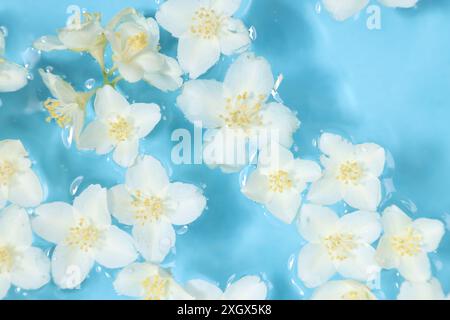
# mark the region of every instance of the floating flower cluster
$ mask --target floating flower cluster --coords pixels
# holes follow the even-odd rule
[[[207,201],[201,189],[191,184],[171,181],[162,163],[150,155],[139,155],[139,141],[151,133],[161,119],[160,106],[150,103],[129,103],[118,88],[119,81],[136,82],[142,80],[163,91],[176,90],[182,86],[182,72],[188,73],[191,79],[183,85],[176,103],[190,122],[206,127],[205,163],[211,168],[219,167],[225,172],[249,171],[241,190],[244,195],[263,206],[284,224],[297,223],[299,233],[307,242],[300,250],[297,261],[297,275],[306,287],[315,288],[312,299],[336,299],[373,300],[378,298],[368,283],[379,278],[382,269],[397,269],[404,279],[397,299],[443,299],[444,294],[438,280],[432,274],[428,253],[437,250],[445,231],[443,223],[437,220],[422,218],[413,220],[396,205],[380,207],[385,194],[380,179],[385,169],[386,153],[382,147],[373,143],[353,144],[337,134],[323,133],[317,143],[322,155],[319,162],[296,158],[290,150],[293,144],[293,135],[301,125],[295,113],[278,99],[270,100],[277,86],[269,62],[246,51],[250,44],[249,33],[243,22],[232,17],[241,4],[239,0],[192,1],[168,0],[161,5],[155,19],[146,17],[131,8],[121,11],[104,27],[98,13],[79,13],[54,36],[43,36],[33,44],[40,51],[65,50],[87,52],[98,62],[104,81],[102,86],[87,92],[78,92],[60,76],[40,70],[41,77],[53,97],[42,103],[49,114],[47,120],[71,131],[79,150],[94,150],[99,156],[112,152],[113,161],[127,169],[124,182],[107,190],[99,185],[90,185],[69,204],[64,202],[42,203],[46,196],[22,142],[15,140],[0,140],[0,298],[5,297],[11,284],[24,289],[39,289],[52,279],[59,288],[68,289],[78,288],[88,276],[95,263],[113,269],[123,268],[113,283],[117,294],[148,300],[177,299],[267,299],[269,286],[259,275],[250,275],[231,281],[225,289],[203,279],[193,279],[184,284],[178,283],[167,269],[160,266],[176,243],[175,226],[190,224],[200,217],[206,208]],[[26,70],[0,57],[0,91],[14,91],[26,84]],[[197,79],[217,62],[221,54],[240,54],[230,67],[223,81]],[[323,1],[337,19],[344,19],[366,5],[366,1]],[[159,24],[178,39],[178,61],[159,52]],[[237,148],[236,143],[223,143],[230,138],[239,138],[257,154],[257,162],[252,165],[235,157],[223,160]],[[38,236],[55,245],[50,258],[39,249],[32,247],[32,229]],[[94,96],[94,119],[85,125],[89,102]],[[411,6],[418,1],[383,1],[384,5]],[[108,70],[105,50],[109,43],[112,51],[112,65]],[[350,212],[339,214],[335,205],[343,202]],[[31,220],[24,208],[35,208]],[[4,37],[0,33],[0,51],[3,55]],[[275,136],[267,137],[267,131],[276,132]],[[334,280],[336,273],[343,279]],[[131,226],[131,235],[125,226]],[[112,216],[120,223],[113,223]]]

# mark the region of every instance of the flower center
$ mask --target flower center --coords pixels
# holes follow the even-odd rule
[[[168,290],[169,280],[159,276],[160,275],[154,275],[156,276],[149,277],[142,281],[142,285],[144,292],[144,299],[147,300],[161,300],[165,298],[167,294]]]
[[[390,241],[393,248],[400,256],[407,256],[411,257],[416,255],[421,252],[421,244],[423,239],[422,235],[418,231],[411,227],[409,227],[405,233],[401,235],[391,237]]]
[[[358,162],[354,161],[345,161],[347,162],[342,163],[339,169],[339,173],[338,174],[337,179],[345,183],[346,184],[352,183],[353,184],[357,184],[359,180],[363,177],[363,170],[361,166]]]
[[[148,35],[144,32],[140,32],[127,38],[125,45],[125,50],[124,54],[129,60],[138,54],[149,45]]]
[[[13,266],[14,262],[14,254],[12,250],[8,247],[0,247],[0,274],[10,272]]]
[[[342,299],[347,300],[372,300],[371,296],[364,290],[352,290],[342,295]]]
[[[44,106],[48,111],[50,115],[46,119],[49,123],[53,118],[61,128],[64,128],[71,124],[73,119],[73,114],[72,105],[67,106],[63,105],[57,100],[48,98],[44,103]]]
[[[0,162],[0,186],[4,186],[8,185],[11,179],[14,175],[16,172],[16,170],[13,164],[14,163],[12,163],[8,161],[2,161],[4,162]]]
[[[99,240],[101,236],[101,231],[95,227],[90,224],[85,218],[80,218],[77,224],[69,230],[69,234],[65,240],[66,240],[67,245],[78,248],[86,252],[93,248]]]
[[[226,101],[226,114],[220,116],[224,121],[227,127],[236,129],[238,128],[242,129],[247,130],[251,128],[251,126],[262,125],[262,119],[260,113],[265,96],[261,95],[257,97],[252,96],[246,91],[233,98],[228,98]]]
[[[293,183],[289,176],[288,172],[281,170],[279,170],[269,175],[269,189],[273,192],[283,193],[285,190],[289,190],[293,185]]]
[[[148,197],[143,196],[141,192],[137,191],[133,197],[132,205],[135,209],[135,218],[139,223],[143,225],[148,222],[157,220],[163,215],[164,211],[164,204],[162,199],[154,196]]]
[[[133,129],[131,125],[125,118],[121,117],[117,117],[115,121],[110,121],[109,126],[109,133],[110,137],[111,137],[118,142],[122,142],[128,140],[131,134]]]
[[[196,11],[192,19],[191,27],[190,29],[192,34],[193,34],[204,39],[210,39],[217,35],[221,22],[221,18],[217,15],[215,11],[211,9],[201,8]]]
[[[326,248],[331,259],[335,261],[343,261],[350,257],[353,250],[358,246],[354,235],[349,233],[340,233],[327,236],[324,240],[324,244]]]

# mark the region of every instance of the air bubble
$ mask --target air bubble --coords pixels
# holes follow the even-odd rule
[[[315,10],[317,14],[320,14],[322,10],[322,6],[320,2],[317,2],[315,6]]]
[[[53,67],[51,66],[46,66],[45,68],[45,72],[48,73],[52,73],[53,71]]]
[[[21,54],[22,60],[24,64],[27,69],[33,69],[38,63],[41,57],[39,51],[31,47],[29,47]]]
[[[31,81],[34,79],[34,75],[32,73],[28,72],[27,75],[27,79]]]
[[[257,32],[255,27],[253,26],[251,26],[248,31],[249,31],[249,36],[252,41],[255,41],[257,38]]]
[[[68,149],[70,149],[73,141],[73,127],[65,127],[61,132],[61,138],[64,146]]]
[[[176,231],[178,235],[182,235],[186,233],[187,233],[187,232],[189,228],[189,227],[185,225],[186,226],[183,226]]]
[[[0,31],[6,39],[7,36],[8,38],[8,31],[7,27],[3,26],[0,26]]]
[[[70,186],[69,192],[73,197],[77,192],[79,187],[83,181],[84,177],[82,176],[77,176],[72,182]]]

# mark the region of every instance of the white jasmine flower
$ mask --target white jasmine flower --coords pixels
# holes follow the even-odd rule
[[[398,300],[443,300],[446,298],[440,283],[435,277],[426,282],[411,282],[407,281],[403,282],[400,288],[400,291],[397,297]]]
[[[27,70],[22,66],[12,62],[6,60],[4,56],[5,52],[5,37],[4,33],[0,30],[0,92],[12,92],[17,91],[24,87],[27,83]]]
[[[381,200],[381,186],[379,178],[384,169],[385,163],[385,153],[384,149],[374,143],[369,143],[354,145],[340,136],[328,133],[324,133],[320,138],[319,143],[319,148],[324,154],[321,158],[321,162],[324,167],[324,173],[322,178],[318,181],[312,184],[308,197],[311,202],[323,205],[330,205],[335,203],[342,199],[349,205],[354,208],[364,210],[375,211]]]
[[[137,163],[127,171],[124,185],[118,185],[109,190],[109,202],[112,213],[120,222],[129,225],[133,225],[132,233],[138,249],[146,260],[157,263],[161,262],[166,256],[175,243],[175,232],[172,225],[186,225],[197,219],[202,213],[206,205],[206,199],[199,188],[192,185],[178,182],[170,183],[165,170],[159,161],[149,155],[138,159]]]
[[[28,157],[28,154],[20,140],[2,140],[0,143],[0,208],[3,208],[8,201],[19,206],[27,208],[36,206],[40,204],[43,198],[43,192],[41,184],[37,175],[31,169],[31,162]]]
[[[50,278],[50,262],[48,258],[42,250],[32,246],[32,233],[28,215],[25,210],[15,206],[10,206],[0,211],[0,299],[4,298],[8,292],[11,284],[19,288],[27,290],[34,290],[40,288],[49,282]]]
[[[445,232],[443,223],[439,220],[423,218],[413,220],[400,209],[396,206],[390,206],[384,210],[382,217],[382,222],[384,233],[378,244],[377,253],[377,260],[381,267],[388,269],[396,268],[404,278],[410,281],[420,282],[427,281],[431,276],[431,271],[429,259],[427,253],[435,251],[438,247],[441,240]]]
[[[149,134],[155,127],[161,119],[160,108],[157,104],[135,103],[130,105],[124,97],[109,85],[107,85],[97,91],[94,106],[96,117],[94,121],[88,124],[86,128],[82,133],[80,139],[80,149],[95,149],[97,154],[106,154],[114,150],[113,158],[116,163],[123,167],[128,167],[133,164],[138,154],[139,144],[139,140]]]
[[[156,18],[158,22],[162,27],[170,32],[174,37],[179,38],[178,49],[178,59],[182,68],[194,79],[200,76],[213,66],[219,60],[221,52],[226,55],[242,52],[248,48],[250,41],[248,31],[242,21],[232,17],[235,12],[239,9],[241,0],[168,0],[162,4],[156,14]]]
[[[340,217],[329,208],[307,204],[302,207],[300,214],[298,226],[301,236],[309,242],[301,250],[298,257],[298,275],[307,287],[316,287],[328,281],[337,271],[342,277],[363,281],[370,280],[380,272],[375,260],[375,249],[370,245],[379,238],[381,230],[378,214],[373,212],[357,211]]]
[[[188,281],[185,287],[186,291],[197,300],[265,300],[267,296],[267,285],[263,282],[259,276],[246,276],[228,285],[224,292],[216,285],[204,280],[198,279]]]
[[[73,206],[63,202],[56,202],[42,205],[36,209],[37,216],[33,219],[32,224],[34,230],[39,236],[48,241],[57,244],[51,260],[53,281],[61,288],[66,289],[74,289],[83,282],[96,262],[108,268],[121,268],[133,262],[138,257],[134,245],[133,240],[130,235],[111,224],[111,217],[107,207],[107,191],[98,185],[91,185],[74,200]]]
[[[117,294],[141,299],[148,300],[191,300],[192,298],[173,278],[169,273],[156,265],[149,263],[134,263],[121,270],[113,284]]]
[[[146,18],[134,10],[128,7],[115,16],[106,28],[106,35],[112,47],[113,53],[114,68],[118,68],[119,72],[124,79],[129,82],[136,82],[142,79],[163,91],[174,90],[178,89],[182,83],[182,71],[175,59],[159,53],[159,26],[153,18]]]
[[[195,124],[199,122],[208,130],[205,134],[205,151],[212,146],[218,145],[219,155],[205,155],[204,160],[209,166],[214,167],[218,165],[225,171],[239,171],[244,165],[234,158],[229,161],[224,159],[223,155],[234,153],[237,146],[234,137],[248,138],[253,137],[261,138],[275,132],[279,141],[274,141],[289,149],[293,143],[292,135],[299,127],[300,123],[295,114],[285,106],[278,103],[266,103],[274,85],[274,81],[270,65],[265,59],[250,53],[241,55],[230,67],[223,83],[213,80],[193,80],[185,83],[182,93],[177,99],[177,103],[189,121]],[[225,146],[223,138],[231,138],[232,143]]]
[[[84,125],[86,110],[86,106],[91,97],[94,92],[78,92],[68,83],[58,76],[40,69],[39,71],[44,83],[54,98],[48,98],[44,103],[44,107],[49,113],[48,121],[55,120],[56,123],[62,128],[72,127],[75,141],[79,144],[79,138]]]
[[[359,12],[367,6],[370,0],[323,0],[323,3],[327,11],[331,13],[335,19],[340,21],[345,20],[353,16]],[[380,3],[384,5],[389,7],[393,7],[408,8],[413,7],[417,4],[418,0],[379,0]]]
[[[310,300],[378,300],[375,296],[367,286],[359,282],[352,280],[338,280],[336,281],[330,281],[322,285],[315,290]]]
[[[100,22],[101,18],[99,13],[85,13],[78,12],[74,19],[71,20],[66,27],[59,29],[56,36],[47,35],[36,40],[33,45],[37,49],[46,52],[56,50],[69,50],[77,52],[89,52],[99,63],[102,69],[104,68],[104,52],[107,41],[102,27]]]
[[[301,204],[301,194],[305,189],[308,182],[316,181],[321,175],[321,170],[318,164],[312,161],[296,159],[290,151],[282,146],[278,146],[275,150],[264,149],[260,152],[257,169],[249,175],[242,191],[246,196],[255,201],[263,204],[274,215],[286,223],[291,223],[295,217]]]

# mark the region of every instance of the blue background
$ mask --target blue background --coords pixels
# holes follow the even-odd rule
[[[421,0],[417,8],[406,10],[381,8],[381,30],[369,30],[365,24],[369,16],[364,9],[358,16],[342,23],[334,21],[326,11],[317,9],[317,0],[243,0],[239,14],[248,26],[254,26],[258,34],[252,50],[270,60],[275,76],[282,72],[284,79],[279,91],[284,103],[298,112],[303,127],[295,134],[296,154],[308,159],[318,159],[315,141],[323,130],[340,133],[358,142],[374,141],[390,151],[389,163],[383,178],[389,192],[381,207],[396,203],[414,216],[425,216],[450,221],[450,129],[448,124],[450,116],[450,0]],[[223,288],[232,276],[239,277],[246,274],[261,274],[270,284],[269,299],[304,299],[312,293],[296,278],[295,259],[303,243],[294,226],[284,225],[239,192],[240,174],[229,175],[198,165],[172,165],[170,159],[171,148],[176,144],[169,139],[173,130],[179,128],[193,129],[173,103],[179,93],[163,94],[143,83],[128,85],[121,81],[119,86],[131,101],[159,103],[163,108],[164,119],[141,144],[141,151],[155,156],[164,163],[174,181],[183,181],[205,187],[209,207],[200,218],[186,228],[179,228],[176,247],[165,262],[180,282],[199,277],[216,282]],[[124,7],[132,6],[152,17],[157,7],[156,1],[64,0],[28,0],[4,1],[0,2],[0,24],[8,29],[6,58],[30,65],[31,80],[28,86],[16,93],[0,94],[0,139],[19,139],[23,141],[47,190],[47,201],[73,201],[70,186],[75,177],[84,176],[79,191],[94,183],[109,187],[123,182],[124,172],[107,157],[79,151],[64,145],[60,128],[45,121],[46,115],[40,103],[49,96],[36,70],[50,65],[56,74],[64,75],[79,90],[85,89],[85,81],[92,78],[101,83],[100,71],[90,56],[71,52],[56,52],[39,55],[29,47],[38,36],[54,33],[67,19],[66,8],[73,3],[92,12],[102,12],[104,23]],[[42,299],[117,298],[112,287],[112,281],[117,271],[96,267],[78,291],[63,291],[50,284],[39,290],[27,292],[11,289],[8,299]],[[446,235],[437,253],[431,254],[434,274],[441,280],[446,294],[450,289],[450,237]],[[393,271],[383,271],[380,297],[395,298],[401,278]],[[167,32],[162,31],[162,52],[176,56],[176,42]],[[230,59],[224,60],[203,77],[223,79]],[[36,237],[36,243],[51,252],[51,245]]]

